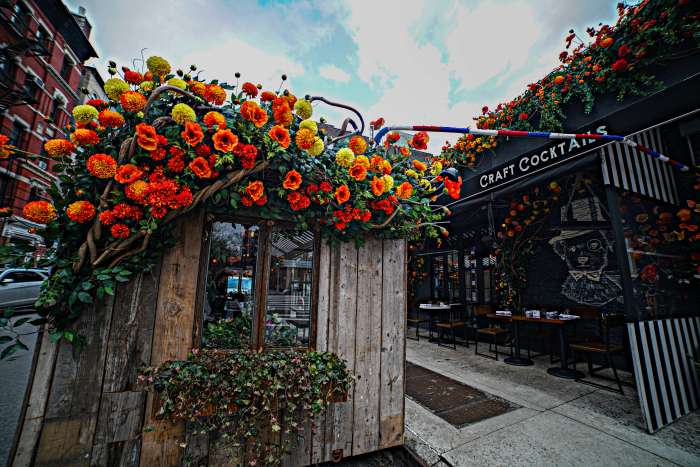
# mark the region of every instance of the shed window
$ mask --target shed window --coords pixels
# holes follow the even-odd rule
[[[311,232],[299,232],[289,226],[257,221],[234,221],[213,221],[210,232],[203,309],[202,345],[207,348],[232,349],[252,346],[258,348],[296,348],[309,346],[312,327],[312,271],[314,255],[315,235]]]

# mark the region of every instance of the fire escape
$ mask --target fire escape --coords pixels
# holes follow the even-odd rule
[[[31,14],[21,2],[13,3],[9,0],[0,0],[0,21],[3,35],[7,37],[7,43],[0,47],[0,112],[4,111],[10,107],[17,105],[32,104],[36,102],[31,92],[33,78],[29,75],[22,84],[17,81],[16,61],[18,57],[28,56],[41,57],[49,57],[50,53],[49,48],[50,38],[47,32],[41,27],[32,34],[29,29]]]

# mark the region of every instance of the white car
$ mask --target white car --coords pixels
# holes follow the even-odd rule
[[[0,269],[0,311],[11,307],[17,309],[32,309],[39,295],[41,285],[48,276],[48,271],[39,269],[29,269],[10,268],[6,269]]]

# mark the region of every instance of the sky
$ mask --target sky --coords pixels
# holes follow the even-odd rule
[[[156,54],[167,58],[175,69],[197,64],[203,78],[235,83],[234,72],[241,72],[241,80],[262,84],[265,89],[278,89],[282,73],[288,74],[287,86],[297,96],[318,95],[356,107],[367,121],[383,116],[388,124],[469,126],[485,104],[493,108],[497,103],[510,100],[558,65],[558,57],[569,29],[573,28],[584,38],[586,26],[614,22],[616,1],[606,0],[346,0],[147,0],[66,0],[73,12],[82,5],[93,27],[91,38],[100,57],[94,63],[105,77],[107,60],[132,67],[135,59]],[[336,126],[346,116],[318,102],[313,117],[326,116]],[[447,138],[433,133],[429,149],[436,153]]]

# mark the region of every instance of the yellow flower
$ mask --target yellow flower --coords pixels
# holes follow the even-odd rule
[[[420,178],[419,174],[414,170],[410,169],[405,171],[405,175],[408,177],[413,178],[417,180]]]
[[[307,129],[311,131],[315,136],[318,132],[318,128],[316,122],[306,119],[308,120],[303,120],[299,125],[300,130],[301,129]]]
[[[317,137],[316,137],[314,141],[314,143],[307,151],[310,155],[315,157],[319,155],[324,151],[325,147],[325,146],[321,138]]]
[[[355,159],[355,156],[353,152],[350,148],[341,148],[336,154],[336,163],[342,167],[349,168],[353,163]]]
[[[129,85],[124,81],[118,78],[110,78],[105,82],[104,87],[105,92],[109,98],[113,100],[118,101],[121,95],[125,92],[129,91]]]
[[[294,112],[298,115],[303,119],[308,119],[312,116],[313,110],[310,102],[304,99],[299,99],[294,105]]]
[[[179,78],[175,77],[172,78],[167,81],[168,85],[172,86],[185,90],[187,89],[187,83],[183,80]]]
[[[177,103],[173,108],[171,112],[171,116],[176,123],[183,125],[188,122],[192,122],[196,121],[196,116],[195,112],[189,105],[182,103]]]
[[[385,186],[384,187],[384,192],[388,192],[393,188],[394,184],[394,180],[392,176],[388,175],[384,175],[382,178],[383,181]]]
[[[434,176],[438,176],[442,171],[443,167],[441,162],[437,161],[432,165],[431,170],[431,174]]]
[[[426,179],[422,179],[420,182],[420,186],[423,190],[427,191],[431,191],[432,189],[432,184]]]
[[[358,165],[362,165],[365,169],[369,169],[370,165],[370,162],[367,156],[363,155],[358,155],[360,156],[357,156],[354,163]]]
[[[145,92],[152,91],[154,88],[154,82],[152,81],[143,81],[139,86],[140,90]]]
[[[161,57],[157,56],[152,56],[147,59],[146,64],[149,71],[154,75],[166,75],[171,72],[171,67],[168,61]]]
[[[74,108],[72,113],[74,118],[77,123],[85,123],[93,120],[97,118],[98,112],[96,108],[90,105],[79,105]]]

